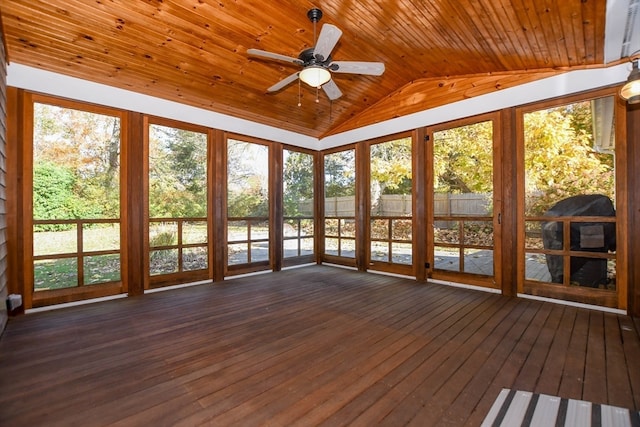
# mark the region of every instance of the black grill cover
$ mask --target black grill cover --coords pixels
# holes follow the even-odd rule
[[[591,223],[579,222],[572,222],[570,229],[570,249],[578,251],[602,252],[615,251],[616,247],[615,232],[615,223],[609,223],[595,222]],[[615,211],[612,201],[605,195],[580,195],[567,198],[557,203],[545,213],[545,216],[615,216]],[[571,257],[571,274],[570,281],[582,286],[597,287],[607,284],[607,260],[581,257]],[[545,249],[562,249],[563,233],[562,222],[543,222],[542,227],[542,238]],[[563,257],[556,255],[546,255],[547,264],[553,283],[563,283]]]

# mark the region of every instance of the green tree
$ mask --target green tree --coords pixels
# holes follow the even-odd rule
[[[493,191],[493,134],[491,121],[487,121],[436,132],[434,136],[434,187],[436,192],[443,193],[489,193]]]
[[[245,188],[241,191],[228,193],[228,199],[227,204],[229,217],[266,217],[269,215],[268,196],[258,177],[250,177],[247,181]]]
[[[532,112],[525,115],[525,189],[527,197],[526,211],[528,215],[540,215],[558,201],[571,196],[581,194],[604,194],[614,199],[614,179],[613,156],[600,153],[593,149],[593,140],[590,123],[590,119],[585,119],[585,106],[573,104],[550,109]]]
[[[227,144],[227,211],[229,217],[267,217],[269,212],[268,205],[268,147],[265,145],[233,140],[229,140]]]
[[[389,194],[406,195],[412,195],[412,147],[411,138],[404,138],[396,140],[389,141],[372,145],[370,149],[370,192],[372,213],[376,214],[382,212],[382,197]]]
[[[52,162],[43,162],[34,166],[33,196],[33,218],[39,220],[52,220],[85,218],[96,214],[94,206],[86,203],[77,193],[78,177],[71,168],[58,165]],[[49,231],[67,229],[70,227],[61,225],[40,225],[37,229]]]
[[[168,147],[173,154],[171,161],[171,167],[176,176],[177,180],[184,186],[187,191],[202,196],[206,195],[207,143],[206,134],[187,131],[180,129],[174,129],[175,135],[169,141]]]
[[[297,216],[301,215],[300,208],[300,202],[305,201],[312,201],[314,196],[314,157],[309,154],[301,152],[285,150],[286,158],[283,170],[283,196],[284,212],[285,216]]]
[[[151,125],[149,135],[149,203],[150,217],[201,217],[206,216],[207,201],[207,134],[158,125]]]
[[[46,179],[43,171],[64,170],[75,178],[73,185],[69,187],[66,180],[58,181],[61,189],[49,188],[50,192],[36,194],[34,189],[34,213],[46,211],[48,206],[59,205],[59,200],[47,200],[59,196],[59,192],[72,191],[74,200],[81,201],[79,207],[53,210],[59,217],[51,216],[47,219],[92,218],[114,218],[119,216],[119,169],[120,121],[117,117],[44,104],[36,103],[34,107],[34,137],[33,144],[34,186],[43,185],[37,180]]]
[[[411,138],[404,138],[402,139],[376,144],[371,146],[370,160],[371,168],[371,184],[380,187],[376,190],[381,194],[411,194],[412,164],[412,153]]]
[[[351,149],[328,154],[324,156],[325,193],[325,197],[355,196],[355,150]]]

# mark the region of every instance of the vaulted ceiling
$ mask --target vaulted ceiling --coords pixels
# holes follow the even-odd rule
[[[365,0],[278,0],[2,0],[0,9],[9,61],[187,104],[316,137],[321,137],[554,75],[571,69],[603,66],[606,0],[452,0],[393,1]],[[344,95],[331,103],[323,92],[294,82],[276,93],[267,93],[267,88],[300,69],[294,64],[249,56],[246,49],[260,49],[293,57],[314,45],[314,27],[306,11],[318,6],[324,14],[317,26],[317,35],[325,22],[339,27],[344,33],[331,53],[334,60],[382,61],[387,69],[381,77],[333,73],[333,79]]]

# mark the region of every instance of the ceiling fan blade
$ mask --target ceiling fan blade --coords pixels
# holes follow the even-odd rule
[[[342,35],[342,31],[334,25],[328,24],[324,24],[322,28],[315,47],[314,50],[314,55],[316,56],[317,60],[321,62],[326,60]]]
[[[383,74],[385,70],[385,63],[377,62],[344,61],[334,61],[329,65],[329,69],[334,72],[341,73],[348,73],[368,75],[379,76]]]
[[[274,59],[278,60],[297,64],[301,65],[304,63],[300,59],[287,56],[258,49],[248,49],[247,52],[249,55],[258,56],[270,59]]]
[[[268,92],[275,92],[283,88],[298,79],[299,72],[296,72],[275,84],[267,89]]]
[[[339,98],[343,95],[341,91],[333,80],[332,79],[322,86],[322,88],[325,92],[330,100],[334,100]]]

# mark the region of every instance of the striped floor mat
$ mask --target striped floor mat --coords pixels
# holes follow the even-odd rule
[[[640,427],[640,412],[607,405],[594,404],[589,402],[521,391],[502,389],[484,421],[481,427],[515,427],[519,426],[546,427],[583,427]]]

